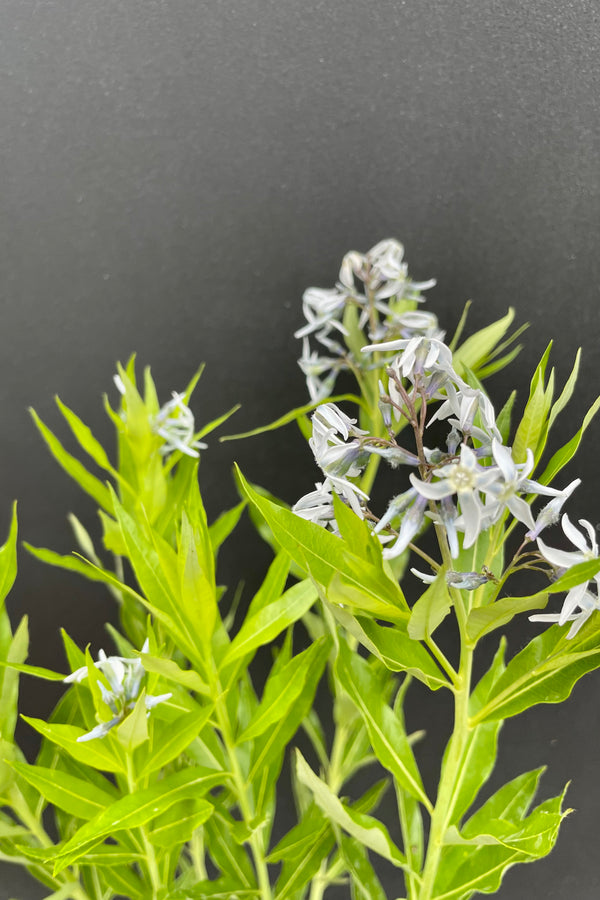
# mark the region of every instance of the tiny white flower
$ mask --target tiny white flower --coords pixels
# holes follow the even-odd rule
[[[89,732],[77,738],[77,742],[84,742],[105,736],[114,727],[121,722],[134,707],[140,692],[145,670],[139,657],[132,658],[117,656],[107,656],[104,651],[100,650],[94,666],[100,670],[109,682],[110,690],[99,680],[98,684],[103,700],[115,716],[110,720],[101,723]],[[145,707],[148,712],[157,705],[171,698],[171,692],[160,695],[147,695],[144,700]],[[84,666],[76,670],[63,680],[68,683],[79,683],[89,676],[88,667]],[[148,640],[143,645],[141,653],[148,652]]]
[[[197,458],[199,455],[198,450],[207,448],[207,444],[194,440],[194,416],[188,406],[184,403],[185,395],[172,392],[172,400],[165,404],[154,418],[153,431],[165,440],[160,449],[161,455],[166,455],[175,451],[179,451],[188,456]]]
[[[534,528],[527,532],[526,537],[531,541],[536,540],[543,529],[558,522],[561,509],[564,504],[576,488],[581,483],[581,479],[577,478],[570,483],[564,490],[560,492],[548,503],[541,509],[535,521]]]

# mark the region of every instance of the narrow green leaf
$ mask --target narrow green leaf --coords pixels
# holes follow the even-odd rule
[[[512,453],[515,462],[524,463],[527,457],[527,449],[531,450],[537,459],[537,449],[546,423],[549,406],[546,396],[542,379],[537,370],[532,381],[532,390],[513,442]]]
[[[452,602],[447,586],[445,576],[445,570],[441,570],[434,581],[416,602],[413,607],[407,628],[409,637],[415,640],[423,640],[430,637],[450,611]]]
[[[112,506],[110,494],[105,484],[87,470],[82,463],[65,450],[61,443],[47,426],[43,423],[34,410],[30,408],[30,413],[42,437],[56,460],[66,473],[78,483],[83,490],[87,493],[108,513],[112,515]]]
[[[52,769],[40,766],[29,765],[13,762],[12,767],[21,777],[31,785],[50,803],[77,818],[87,820],[91,819],[108,806],[112,805],[115,801],[114,796],[107,792],[102,790],[92,783],[73,776],[56,768]]]
[[[581,355],[581,348],[578,348],[572,370],[566,382],[562,392],[553,405],[550,411],[548,423],[550,429],[557,417],[569,402],[573,394],[577,380],[579,371]]]
[[[247,505],[246,501],[242,501],[231,509],[221,514],[209,528],[209,533],[213,551],[216,554],[218,550],[237,525],[243,512]]]
[[[146,653],[140,654],[140,658],[146,671],[160,675],[167,680],[206,696],[210,696],[210,689],[197,672],[192,669],[182,669],[172,660],[159,658]]]
[[[8,538],[4,545],[0,549],[0,614],[4,607],[4,602],[13,585],[16,578],[17,570],[17,531],[18,527],[17,518],[17,505],[14,501],[12,508],[11,521]]]
[[[181,770],[169,775],[153,786],[122,798],[114,803],[80,828],[76,833],[63,847],[55,863],[55,875],[64,870],[85,854],[87,850],[105,838],[121,831],[142,826],[180,800],[199,798],[213,786],[223,781],[225,774],[208,769],[198,767]]]
[[[507,331],[514,318],[515,311],[511,306],[505,316],[475,333],[456,349],[453,355],[453,362],[457,372],[462,375],[464,365],[475,371],[486,359]]]
[[[100,443],[95,437],[88,426],[84,424],[80,418],[61,401],[57,394],[55,397],[55,401],[58,407],[69,426],[74,436],[82,448],[94,461],[99,467],[118,477],[104,449]]]
[[[124,760],[114,753],[114,744],[110,739],[110,735],[105,738],[81,743],[77,743],[77,738],[86,734],[85,729],[72,725],[66,725],[55,723],[49,724],[40,719],[25,716],[21,717],[44,737],[66,751],[77,760],[102,771],[113,772],[125,772]]]
[[[508,444],[509,442],[511,420],[512,412],[517,395],[516,390],[513,390],[508,399],[501,410],[496,419],[496,424],[501,435],[503,444]]]
[[[229,648],[221,666],[226,666],[233,661],[252,652],[262,645],[270,642],[291,624],[299,619],[314,603],[317,598],[317,591],[308,579],[291,586],[280,598],[261,609],[254,615],[247,618]]]
[[[579,447],[582,438],[589,425],[600,408],[600,395],[594,402],[584,417],[581,427],[571,439],[562,447],[554,453],[543,473],[538,480],[543,484],[547,485],[551,483],[555,477],[567,464],[575,455]]]
[[[162,768],[177,758],[183,753],[202,730],[210,717],[213,708],[211,704],[195,712],[190,712],[172,722],[165,722],[155,719],[153,723],[152,746],[152,751],[147,760],[139,772],[139,777],[144,778],[149,774]]]
[[[571,640],[566,637],[568,626],[553,625],[531,641],[521,652],[511,659],[504,673],[494,686],[484,706],[473,718],[473,722],[505,718],[515,715],[538,703],[557,703],[569,696],[576,682],[584,675],[600,666],[600,622],[597,617],[591,617]]]
[[[296,749],[296,771],[299,781],[311,790],[316,803],[331,820],[341,827],[357,840],[395,865],[402,868],[406,868],[406,859],[392,841],[385,827],[374,818],[348,808],[310,768],[299,751]]]
[[[176,807],[173,815],[171,810],[159,817],[154,823],[148,836],[151,843],[156,846],[169,850],[179,844],[183,844],[190,840],[195,830],[209,819],[214,808],[208,801],[198,800],[192,804],[189,810],[183,811]]]
[[[311,412],[324,402],[321,400],[313,401],[301,407],[292,410],[271,423],[267,425],[256,428],[250,431],[238,434],[224,436],[220,438],[221,442],[241,439],[261,434],[278,429],[294,421]],[[334,396],[328,399],[328,402],[336,403],[346,401],[357,403],[358,405],[362,406],[364,402],[361,397],[351,394],[343,394]]]
[[[292,512],[265,499],[252,489],[238,470],[238,476],[244,493],[265,519],[276,539],[298,565],[318,582],[327,586],[336,574],[343,576],[344,582],[356,588],[360,592],[372,595],[375,600],[382,601],[398,608],[400,616],[408,617],[408,607],[398,584],[394,582],[380,569],[351,553],[344,541],[322,528],[297,516]]]
[[[386,895],[378,878],[370,862],[365,849],[360,843],[342,834],[341,839],[341,847],[342,855],[350,876],[352,900],[386,900]]]
[[[540,610],[545,608],[549,599],[548,592],[527,597],[511,597],[503,598],[488,606],[471,610],[467,620],[467,635],[470,641],[474,644],[487,634],[511,621],[518,614],[533,610]]]
[[[262,700],[251,721],[236,740],[238,744],[256,738],[277,722],[284,718],[302,693],[315,660],[320,654],[321,647],[329,641],[325,636],[295,656],[284,666],[269,677],[266,684]]]
[[[365,723],[374,752],[381,763],[394,777],[404,789],[419,800],[431,812],[432,806],[424,790],[420,774],[407,737],[400,720],[378,694],[378,684],[367,662],[350,650],[345,641],[341,640],[335,666],[335,671],[341,685],[357,707]]]
[[[202,427],[194,436],[194,440],[200,440],[219,427],[241,408],[241,404],[236,404],[230,409]],[[225,438],[221,438],[223,441]]]

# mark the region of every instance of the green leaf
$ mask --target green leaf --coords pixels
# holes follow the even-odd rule
[[[116,726],[114,734],[124,748],[128,755],[132,754],[134,750],[149,740],[148,721],[147,712],[145,704],[145,689],[143,689],[137,699],[133,710]]]
[[[367,662],[350,650],[345,641],[340,640],[339,649],[335,665],[335,672],[343,689],[347,692],[359,711],[366,726],[373,749],[381,764],[391,772],[402,788],[415,797],[431,812],[432,806],[424,790],[420,774],[406,734],[400,720],[378,694],[377,680]]]
[[[216,555],[217,551],[234,529],[238,523],[243,512],[247,505],[246,501],[242,501],[234,507],[221,514],[209,528],[209,535],[214,554]]]
[[[109,491],[105,484],[87,470],[82,463],[65,450],[61,443],[47,426],[43,422],[31,407],[30,413],[36,426],[55,459],[68,475],[77,482],[83,490],[87,493],[108,513],[112,515],[112,505]]]
[[[343,578],[344,584],[370,596],[378,603],[382,602],[398,609],[397,617],[407,619],[408,607],[399,586],[387,576],[382,568],[378,568],[350,552],[344,541],[319,526],[298,517],[294,513],[263,498],[251,488],[238,470],[238,476],[244,493],[265,519],[276,539],[302,569],[322,585],[327,586],[337,574]]]
[[[281,598],[289,575],[291,561],[288,553],[280,549],[270,565],[266,575],[256,593],[250,602],[246,618],[253,616],[268,605]]]
[[[2,647],[3,653],[6,657],[6,662],[0,669],[0,737],[7,741],[12,741],[17,719],[18,693],[18,672],[14,669],[21,664],[28,654],[29,640],[27,617],[25,615],[19,624],[13,637],[7,635],[9,642],[7,647]]]
[[[550,429],[557,417],[569,402],[573,394],[576,384],[578,376],[581,356],[581,348],[578,348],[573,367],[562,392],[553,405],[550,411],[548,423],[548,428]]]
[[[297,897],[299,892],[310,883],[319,870],[321,863],[335,847],[335,837],[329,822],[318,807],[313,802],[299,824],[286,834],[267,858],[269,862],[283,861],[284,865],[275,887],[275,900],[286,900]]]
[[[512,824],[517,830],[533,802],[541,774],[546,770],[542,767],[521,775],[510,781],[492,795],[465,823],[461,831],[462,836],[468,839],[487,832],[489,822],[499,820]]]
[[[99,788],[90,781],[86,781],[59,770],[13,762],[12,767],[21,777],[31,785],[50,803],[77,818],[87,820],[91,819],[108,806],[115,802],[113,795]]]
[[[600,666],[600,622],[597,617],[591,617],[570,641],[566,636],[568,626],[552,626],[531,641],[521,652],[511,659],[504,673],[494,686],[484,706],[474,717],[474,722],[507,718],[539,703],[557,703],[569,696],[576,682],[584,675]]]
[[[336,521],[342,537],[352,552],[358,556],[376,565],[381,565],[382,553],[382,545],[364,520],[357,516],[352,509],[344,503],[334,491],[333,496],[333,503]]]
[[[157,719],[153,719],[152,740],[152,751],[148,758],[139,771],[138,778],[144,778],[149,774],[162,768],[180,756],[203,729],[211,715],[213,707],[210,705],[195,712],[191,712],[179,717],[175,721],[164,723]]]
[[[203,538],[208,539],[206,524],[193,528],[184,510],[181,516],[180,538],[178,551],[179,597],[183,616],[190,626],[195,623],[197,637],[208,651],[218,616],[216,590],[214,582],[214,562],[210,546],[210,560],[206,559],[206,550]]]
[[[545,390],[542,371],[545,367],[545,357],[543,357],[535,372],[531,382],[530,395],[516,433],[512,449],[513,459],[518,463],[524,463],[527,457],[527,450],[531,449],[536,460],[539,458],[538,448],[542,441],[547,425],[548,415],[552,399]]]
[[[323,637],[303,651],[295,656],[284,666],[269,677],[266,684],[262,700],[249,724],[238,737],[236,743],[240,744],[246,741],[254,739],[285,717],[297,700],[304,688],[315,661],[324,645],[330,643],[327,637]]]
[[[148,836],[151,843],[156,846],[167,849],[171,849],[177,845],[185,843],[190,840],[195,830],[209,819],[214,808],[208,801],[199,800],[192,803],[188,801],[184,802],[183,808],[178,804],[156,819]]]
[[[153,786],[124,797],[114,803],[80,828],[76,833],[62,848],[55,862],[55,875],[85,855],[86,851],[105,838],[121,831],[144,825],[177,802],[184,799],[198,799],[212,787],[223,781],[224,773],[216,773],[211,770],[197,767],[182,770],[169,775]]]
[[[4,602],[13,585],[16,578],[17,570],[17,548],[16,550],[18,524],[17,523],[17,505],[14,501],[12,508],[11,522],[8,537],[5,543],[0,549],[0,614],[4,607]]]
[[[143,653],[139,655],[143,666],[146,671],[160,675],[168,681],[178,684],[191,690],[206,696],[210,696],[210,688],[195,670],[191,669],[182,669],[172,659],[164,659]]]
[[[225,876],[244,888],[253,888],[255,881],[253,868],[245,848],[239,845],[231,837],[236,823],[230,815],[221,805],[217,804],[211,817],[205,824],[207,849],[215,864]]]
[[[341,847],[342,855],[350,876],[351,882],[352,900],[386,900],[386,895],[379,880],[376,875],[364,847],[358,842],[348,837],[341,835]]]
[[[98,440],[94,436],[88,426],[84,424],[80,418],[61,401],[57,394],[55,397],[55,402],[68,424],[74,436],[82,448],[94,461],[98,466],[118,478],[119,476],[112,465],[104,449]]]
[[[496,425],[501,435],[503,444],[508,444],[509,442],[511,420],[512,412],[517,395],[516,390],[513,390],[496,419]]]
[[[397,672],[404,671],[426,684],[432,691],[443,687],[452,687],[426,649],[420,642],[412,640],[401,626],[383,626],[368,618],[356,617],[342,610],[333,608],[336,618],[344,628],[383,663],[390,671]]]
[[[582,438],[589,425],[600,408],[600,395],[594,402],[586,414],[580,428],[573,437],[554,454],[550,460],[543,473],[538,480],[542,484],[547,485],[551,483],[555,477],[567,464],[575,455],[579,447]]]
[[[42,667],[31,666],[26,664],[20,664],[12,662],[0,660],[0,667],[5,667],[20,673],[34,676],[44,680],[53,681],[64,681],[65,675],[53,671]]]
[[[224,436],[220,438],[221,442],[241,439],[261,434],[275,430],[301,418],[314,410],[324,402],[321,400],[317,400],[294,409],[267,425],[256,428],[250,431],[238,434]],[[360,407],[365,403],[361,397],[351,394],[343,394],[328,398],[328,402],[336,403],[346,401],[357,403]]]
[[[311,790],[317,804],[329,818],[333,822],[341,827],[362,844],[380,855],[400,868],[406,868],[406,859],[392,841],[385,826],[372,817],[355,811],[345,805],[320,778],[315,775],[304,759],[299,750],[296,750],[296,771],[299,781]]]
[[[409,637],[415,640],[423,640],[429,638],[450,611],[452,602],[446,583],[445,570],[441,570],[435,580],[413,606],[407,628]]]
[[[483,636],[511,621],[518,614],[533,610],[540,610],[545,608],[549,599],[548,592],[527,597],[511,597],[503,598],[488,606],[470,610],[467,621],[467,636],[474,645]]]
[[[459,347],[453,353],[453,364],[459,375],[463,374],[465,366],[475,371],[487,358],[498,343],[506,333],[514,318],[515,311],[511,306],[505,316],[495,322],[472,335]]]
[[[233,661],[251,653],[259,647],[270,642],[291,624],[299,619],[314,603],[317,598],[317,591],[309,580],[305,580],[292,586],[277,600],[260,609],[256,614],[248,617],[243,624],[228,650],[222,664],[223,668]]]
[[[330,604],[343,610],[351,610],[355,615],[370,616],[374,618],[396,623],[401,627],[405,627],[407,619],[406,612],[391,604],[386,600],[376,596],[374,590],[365,590],[346,578],[342,573],[336,572],[329,583],[326,590],[326,597]]]
[[[123,758],[115,753],[115,747],[110,734],[105,738],[81,743],[77,743],[77,738],[84,735],[86,730],[77,726],[54,723],[49,724],[40,719],[23,716],[22,718],[45,738],[68,752],[75,759],[101,771],[114,772],[125,772],[125,766]]]

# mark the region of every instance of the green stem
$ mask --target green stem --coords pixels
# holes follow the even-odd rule
[[[472,670],[473,650],[464,640],[464,629],[460,628],[463,640],[460,669],[458,675],[458,684],[455,693],[455,714],[454,729],[450,741],[446,760],[442,770],[436,803],[432,817],[426,858],[422,876],[422,885],[416,900],[431,900],[442,852],[444,837],[451,821],[455,802],[456,783],[463,763],[464,754],[469,734],[469,721],[468,712]]]
[[[162,888],[162,880],[159,871],[154,847],[149,839],[147,830],[144,826],[140,826],[139,830],[146,859],[146,865],[152,889],[152,900],[157,900]],[[129,792],[131,794],[135,793],[138,787],[133,766],[133,762],[130,752],[127,755],[127,780]]]
[[[224,701],[224,694],[216,670],[212,673],[213,685],[213,695],[219,728],[231,767],[239,808],[245,823],[251,830],[249,841],[254,863],[260,895],[265,900],[272,900],[272,894],[270,880],[261,838],[257,831],[252,830],[253,812],[249,799],[246,784],[240,766],[236,750],[228,713]]]

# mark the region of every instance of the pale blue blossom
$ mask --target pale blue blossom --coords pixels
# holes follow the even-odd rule
[[[535,521],[534,528],[527,532],[525,537],[532,541],[538,538],[543,529],[558,522],[562,507],[566,501],[581,482],[581,479],[577,478],[570,483],[564,490],[557,493],[550,502],[545,505],[539,512]]]
[[[562,517],[561,524],[564,532],[569,541],[578,549],[571,551],[566,551],[549,547],[538,537],[537,543],[541,554],[546,561],[556,569],[561,570],[567,570],[578,563],[598,559],[599,553],[595,530],[592,524],[584,519],[580,519],[579,523],[583,530],[576,529],[565,512]],[[557,620],[561,625],[568,621],[577,607],[583,608],[582,603],[588,591],[589,578],[572,588],[566,595],[561,612]],[[596,584],[600,588],[600,573],[594,577]],[[585,609],[589,608],[589,598],[587,599]],[[583,532],[587,532],[587,539]]]
[[[101,649],[98,654],[98,659],[94,664],[102,673],[110,685],[110,691],[100,679],[98,685],[104,702],[114,715],[109,721],[102,722],[89,732],[77,738],[77,742],[84,742],[105,736],[109,731],[123,720],[136,704],[146,672],[139,657],[132,658],[117,656],[109,656]],[[148,712],[157,705],[171,698],[171,692],[160,695],[147,695],[144,699],[145,707]],[[90,676],[87,666],[83,666],[72,673],[63,680],[68,683],[79,683]],[[146,641],[141,652],[148,652],[148,642]]]
[[[185,403],[185,394],[172,392],[172,399],[163,406],[155,417],[152,425],[154,432],[162,438],[164,442],[160,449],[160,454],[165,455],[177,451],[194,458],[199,456],[198,450],[206,449],[207,445],[194,439],[194,415]]]

